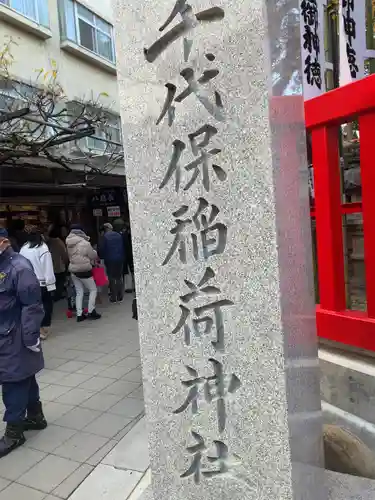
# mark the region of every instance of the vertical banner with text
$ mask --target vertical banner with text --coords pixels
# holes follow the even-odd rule
[[[339,9],[339,18],[340,28],[339,39],[340,61],[340,86],[359,80],[365,76],[364,65],[366,46],[366,21],[365,16],[366,2],[363,0],[340,0]]]
[[[300,0],[300,7],[301,50],[303,85],[304,98],[307,100],[316,97],[325,92],[325,62],[324,39],[324,13],[323,0]]]

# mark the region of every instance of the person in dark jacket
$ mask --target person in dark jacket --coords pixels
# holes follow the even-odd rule
[[[41,324],[44,314],[41,298],[40,285],[31,265],[28,260],[13,250],[6,230],[0,227],[0,381],[5,409],[4,420],[6,424],[5,434],[0,440],[0,458],[5,456],[25,442],[24,430],[41,430],[47,427],[47,423],[43,414],[38,385],[35,375],[44,368],[44,361],[39,338]]]
[[[129,223],[125,223],[123,219],[120,218],[115,220],[113,224],[114,230],[120,233],[123,239],[124,249],[124,260],[123,275],[123,279],[125,283],[125,293],[132,293],[135,291],[134,268],[133,258],[132,243],[130,228]],[[128,281],[128,288],[126,285]]]
[[[121,302],[123,299],[123,278],[124,252],[123,239],[121,235],[115,231],[110,223],[107,223],[103,225],[104,233],[99,244],[99,257],[104,260],[105,266],[108,274],[110,293],[110,302]]]

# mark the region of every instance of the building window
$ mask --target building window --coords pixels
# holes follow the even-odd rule
[[[69,117],[69,121],[78,120],[79,123],[83,114],[86,118],[91,118],[92,122],[95,123],[95,132],[94,136],[88,136],[79,140],[80,147],[84,150],[94,154],[112,154],[122,152],[122,140],[121,121],[119,116],[113,113],[99,109],[90,104],[86,103],[83,109],[83,104],[76,101],[71,101],[65,104]]]
[[[99,152],[101,151],[110,154],[117,152],[122,149],[122,142],[120,118],[115,115],[108,114],[105,124],[96,128],[95,136],[85,138],[87,149],[94,152]]]
[[[71,40],[83,47],[105,59],[115,63],[114,41],[113,29],[110,24],[74,0],[60,0],[60,19],[62,38]]]
[[[13,112],[25,108],[30,108],[30,115],[34,115],[34,117],[42,117],[38,106],[40,93],[39,89],[23,83],[4,79],[0,79],[0,111],[6,113]],[[5,137],[10,138],[12,133],[16,134],[15,138],[16,140],[23,137],[28,141],[32,139],[39,141],[43,138],[47,138],[54,135],[54,128],[44,125],[36,124],[26,119],[21,118],[0,124],[0,137]]]
[[[49,27],[48,4],[48,0],[0,0],[0,4],[6,5],[15,11],[21,14],[27,18],[37,23],[46,27]]]

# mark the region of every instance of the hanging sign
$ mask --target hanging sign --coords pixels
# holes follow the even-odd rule
[[[324,40],[324,13],[323,0],[300,0],[300,17],[302,66],[303,86],[304,98],[307,100],[316,97],[325,92],[325,63]]]

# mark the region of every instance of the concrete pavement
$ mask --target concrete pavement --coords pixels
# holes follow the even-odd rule
[[[101,320],[77,324],[75,319],[67,319],[62,309],[63,303],[58,304],[53,325],[53,335],[43,344],[47,368],[38,375],[45,412],[50,427],[41,432],[27,432],[27,444],[0,461],[0,500],[51,500],[56,499],[89,500],[123,500],[147,487],[151,478],[145,474],[148,467],[147,434],[143,418],[144,410],[137,323],[131,316],[131,296],[127,296],[123,304],[105,304],[97,309],[104,314]]]

